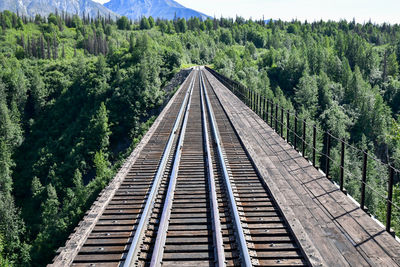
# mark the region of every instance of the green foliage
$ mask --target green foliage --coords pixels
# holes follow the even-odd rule
[[[151,28],[153,28],[155,26],[155,22],[153,17],[151,15],[148,19],[150,27]]]
[[[0,266],[3,267],[7,267],[11,266],[11,265],[8,259],[3,257],[4,249],[4,243],[2,235],[0,233]]]
[[[106,158],[106,155],[101,151],[97,152],[94,157],[94,163],[96,171],[96,175],[95,182],[101,184],[97,187],[100,189],[105,187],[106,183],[110,177],[110,164]]]
[[[297,21],[289,22],[275,21],[267,24],[250,22],[232,21],[227,23],[222,19],[219,23],[222,28],[219,29],[220,40],[223,45],[213,60],[214,67],[223,74],[240,82],[249,88],[254,89],[289,110],[297,109],[299,118],[307,120],[308,125],[316,125],[321,131],[317,131],[317,152],[326,152],[321,149],[326,146],[321,133],[326,131],[362,149],[366,149],[384,162],[390,158],[390,163],[400,168],[400,141],[397,117],[400,110],[400,84],[399,77],[400,33],[398,25],[380,25],[347,23],[346,21],[334,22],[301,23]],[[383,222],[386,216],[385,199],[381,197],[386,195],[387,168],[385,165],[370,159],[368,163],[367,177],[368,185],[375,190],[367,189],[366,202],[372,213]],[[346,168],[345,177],[345,188],[356,199],[360,200],[360,181],[362,166],[362,153],[348,148],[345,152],[345,164]],[[331,174],[337,182],[340,172],[340,157],[341,151],[340,142],[331,139]],[[307,127],[307,143],[311,143],[312,127]],[[400,229],[399,218],[395,217],[392,226],[396,229]],[[398,195],[399,182],[396,178],[395,190]],[[232,35],[233,44],[229,46],[229,31]],[[310,157],[312,151],[306,146],[306,154]],[[296,134],[302,135],[302,126]],[[398,215],[399,210],[395,208],[393,214]],[[323,158],[318,163],[324,165]],[[394,203],[400,204],[397,197]]]
[[[13,165],[13,163],[11,159],[11,152],[8,146],[5,141],[1,138],[0,139],[0,192],[5,195],[9,195],[11,193],[12,187],[11,172],[11,168]]]
[[[22,236],[25,232],[25,227],[24,223],[21,219],[18,209],[15,206],[14,201],[10,193],[11,192],[5,193],[4,191],[0,193],[0,242],[5,244],[2,249],[0,247],[0,263],[2,259],[7,263],[11,264],[12,263],[16,264],[23,265],[28,263],[30,259],[29,252],[29,246],[25,243],[21,241]]]
[[[400,31],[397,25],[362,25],[351,22],[318,22],[310,23],[272,21],[267,24],[261,21],[247,21],[239,17],[235,19],[208,19],[201,21],[197,18],[154,21],[152,16],[133,23],[123,16],[114,22],[106,18],[91,20],[77,16],[50,14],[47,19],[38,15],[34,18],[20,18],[15,14],[5,11],[0,13],[1,34],[0,47],[0,177],[0,263],[14,265],[44,265],[50,262],[56,249],[64,244],[67,237],[114,174],[122,159],[134,148],[169,96],[161,89],[182,65],[212,64],[222,73],[261,93],[287,109],[298,108],[299,116],[322,131],[327,130],[355,145],[367,148],[379,158],[385,159],[388,153],[394,166],[400,166],[400,145],[398,113],[400,97],[399,65],[400,53]],[[345,187],[356,199],[359,195],[362,156],[355,152],[346,150],[346,166],[353,166],[346,179]],[[368,168],[368,181],[384,196],[385,190],[380,174],[386,172],[381,166],[370,162]],[[373,192],[368,192],[368,203],[375,214],[382,219],[385,214],[383,202]],[[337,178],[340,147],[337,142],[333,142],[332,157],[337,160],[332,165],[332,174]],[[394,213],[393,228],[400,229],[399,214],[397,209]],[[322,152],[323,138],[319,130],[317,152]],[[399,186],[396,180],[395,201],[399,203]],[[312,127],[307,127],[307,138],[311,137]],[[312,151],[307,146],[306,152],[309,156]]]
[[[233,43],[233,39],[232,36],[231,31],[230,31],[226,29],[221,29],[221,41],[227,45],[231,45]]]
[[[92,21],[75,16],[51,14],[47,20],[40,16],[30,19],[20,27],[17,21],[13,27],[13,13],[1,12],[0,21],[10,22],[4,33],[5,38],[0,41],[0,140],[0,234],[4,245],[0,259],[10,264],[23,265],[44,265],[50,262],[56,249],[64,244],[67,237],[112,177],[121,162],[138,142],[168,96],[161,89],[183,63],[191,61],[192,56],[175,36],[161,35],[152,18],[147,18],[146,33],[137,31],[141,23],[132,25],[128,19],[120,18],[116,23],[102,18]],[[171,21],[164,21],[166,34],[175,34],[175,24]],[[188,32],[188,43],[192,43],[197,37]],[[201,58],[211,57],[208,53]],[[14,205],[14,197],[18,206]]]
[[[140,21],[140,29],[142,30],[146,30],[151,28],[151,25],[149,21],[146,17],[142,17]]]
[[[99,150],[101,151],[105,151],[109,145],[109,138],[110,132],[108,124],[108,119],[107,110],[104,103],[102,102],[99,108],[90,120],[85,137],[85,141],[89,150],[89,154]]]
[[[400,210],[394,207],[392,217],[393,218],[392,225],[395,231],[396,232],[400,231]],[[395,186],[393,192],[393,203],[400,203],[400,186],[399,184]]]
[[[344,108],[334,101],[332,105],[321,114],[320,118],[324,126],[329,132],[335,136],[345,140],[348,140],[350,137],[348,130],[351,125],[351,121],[349,117],[345,112]]]
[[[398,77],[399,73],[399,65],[397,59],[397,57],[395,53],[391,53],[388,58],[387,61],[387,73],[390,77],[391,76],[395,78]]]
[[[185,33],[188,29],[188,27],[185,19],[183,18],[179,18],[177,22],[175,28],[176,32],[181,33]]]
[[[317,81],[315,76],[310,76],[306,74],[299,80],[299,84],[298,87],[295,92],[295,96],[294,98],[296,103],[299,108],[299,109],[303,108],[307,110],[312,114],[310,115],[315,115],[316,111],[318,107],[318,90]]]
[[[130,26],[130,23],[128,18],[124,16],[120,17],[117,21],[117,25],[119,30],[129,30]]]

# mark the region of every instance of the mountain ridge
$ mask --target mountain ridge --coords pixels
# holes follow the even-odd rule
[[[56,11],[61,12],[63,11],[69,14],[77,14],[81,16],[85,15],[89,15],[91,17],[96,17],[99,15],[105,17],[112,16],[110,17],[114,19],[120,16],[115,13],[99,3],[95,2],[91,0],[0,0],[0,11],[7,10],[13,12],[18,13],[25,16],[34,16],[38,14],[45,16]]]
[[[113,11],[118,14],[125,16],[133,20],[137,20],[144,16],[148,17],[151,16],[154,18],[167,19],[171,20],[176,17],[188,19],[191,17],[198,17],[202,19],[208,18],[209,16],[193,9],[187,8],[175,1],[171,0],[112,0],[104,4],[105,7]]]
[[[175,18],[183,18],[188,19],[192,17],[198,17],[202,19],[210,18],[210,16],[192,9],[188,8],[173,0],[111,0],[103,5],[92,0],[0,0],[0,11],[7,10],[17,13],[24,16],[34,16],[38,14],[43,16],[47,16],[51,13],[60,12],[64,12],[72,15],[77,14],[80,16],[87,15],[91,17],[96,17],[99,15],[103,17],[110,17],[115,19],[121,16],[125,16],[133,20],[139,20],[142,16],[171,20]]]

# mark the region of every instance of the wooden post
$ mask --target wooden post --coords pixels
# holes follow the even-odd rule
[[[251,107],[251,93],[250,89],[247,89],[248,95],[248,107],[252,108]]]
[[[257,94],[253,89],[253,110],[256,114],[257,112]]]
[[[281,107],[281,129],[280,134],[281,132],[281,136],[283,139],[283,127],[284,129],[283,125],[284,111],[283,107]]]
[[[271,113],[270,111],[270,118],[271,122],[270,125],[272,129],[273,125],[273,117],[274,105],[273,100],[271,100],[271,104],[270,109]]]
[[[276,103],[275,108],[275,130],[278,134],[279,133],[278,130],[278,103]]]
[[[253,95],[253,110],[257,115],[257,94],[254,90]]]
[[[314,125],[313,128],[313,165],[315,168],[316,164],[316,125]]]
[[[305,157],[306,157],[305,153],[306,139],[306,119],[304,119],[303,122],[303,134],[302,141],[303,139],[302,148],[302,156]]]
[[[251,90],[251,110],[255,111],[254,110],[254,92],[255,91]]]
[[[253,110],[256,114],[257,112],[257,94],[254,90],[253,92]]]
[[[341,140],[341,155],[340,172],[340,189],[343,193],[344,191],[344,168],[345,150],[345,144],[343,140]]]
[[[249,107],[252,111],[253,109],[253,90],[252,92],[249,88],[249,98],[250,96],[249,100],[250,98],[250,102],[249,105],[250,103]]]
[[[390,165],[389,167],[389,171],[388,190],[387,206],[386,217],[386,231],[392,234],[395,234],[391,232],[391,222],[392,208],[393,192],[394,174],[394,170]]]
[[[290,130],[290,112],[291,111],[287,110],[286,127],[286,134],[287,142],[289,142],[289,137],[290,133],[289,128]]]
[[[328,179],[331,179],[329,174],[330,172],[330,145],[331,137],[329,132],[326,132],[327,138],[327,142],[326,159],[326,165],[325,172]]]
[[[252,109],[252,91],[249,89],[248,88],[249,92],[249,108]]]
[[[258,112],[259,105],[258,100],[259,95],[258,92],[255,92],[255,112],[258,116],[259,113]]]
[[[361,204],[360,202],[361,209],[366,210],[364,211],[368,210],[365,208],[365,191],[367,180],[367,153],[365,150],[363,153],[363,167],[362,176],[361,193]]]
[[[263,100],[263,114],[262,118],[265,122],[266,118],[266,99],[264,95]]]
[[[295,113],[294,128],[294,149],[297,150],[297,110]]]
[[[257,115],[258,113],[258,94],[259,93],[255,92],[255,104],[254,111]]]

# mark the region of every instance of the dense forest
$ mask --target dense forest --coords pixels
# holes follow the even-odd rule
[[[339,137],[362,149],[366,149],[384,162],[400,166],[400,72],[400,26],[395,25],[347,22],[318,22],[248,21],[239,17],[235,19],[176,19],[169,21],[146,18],[133,22],[124,17],[117,19],[80,17],[54,13],[46,17],[25,18],[6,11],[0,13],[0,266],[41,266],[50,262],[57,248],[63,244],[70,233],[150,125],[170,95],[162,89],[179,69],[194,64],[209,64],[225,75],[275,100],[285,107],[298,110],[300,116]],[[380,167],[371,162],[369,168],[369,178],[380,192],[385,193]],[[368,204],[375,215],[383,217],[384,201],[371,193]],[[360,175],[359,156],[348,151],[347,161],[352,163],[352,175]],[[394,227],[400,231],[400,210],[394,209]],[[349,180],[347,186],[350,194],[357,194],[358,187]],[[400,189],[397,181],[394,200],[400,203]],[[339,147],[335,148],[332,156],[337,157]]]

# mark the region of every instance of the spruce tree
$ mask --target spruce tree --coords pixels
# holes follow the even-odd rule
[[[53,42],[53,58],[54,60],[58,59],[58,45],[56,36],[54,33]]]
[[[47,40],[47,59],[51,59],[51,49],[50,40]]]
[[[317,109],[318,103],[318,88],[316,78],[315,76],[311,76],[306,73],[305,74],[301,79],[300,78],[299,84],[296,90],[295,91],[295,99],[296,103],[299,108],[303,108],[307,110],[314,116]]]
[[[152,28],[150,26],[149,20],[146,17],[142,17],[140,21],[140,29],[145,30]]]
[[[86,134],[86,142],[87,148],[90,154],[94,154],[97,150],[98,151],[108,152],[109,139],[110,131],[108,123],[108,112],[104,103],[102,102],[96,112],[92,117],[89,123]]]
[[[399,71],[399,65],[397,61],[397,57],[395,53],[391,53],[388,57],[387,60],[387,74],[388,76],[392,76],[394,78],[398,77]]]
[[[40,57],[41,59],[45,59],[46,57],[45,53],[44,40],[43,33],[40,37]]]

